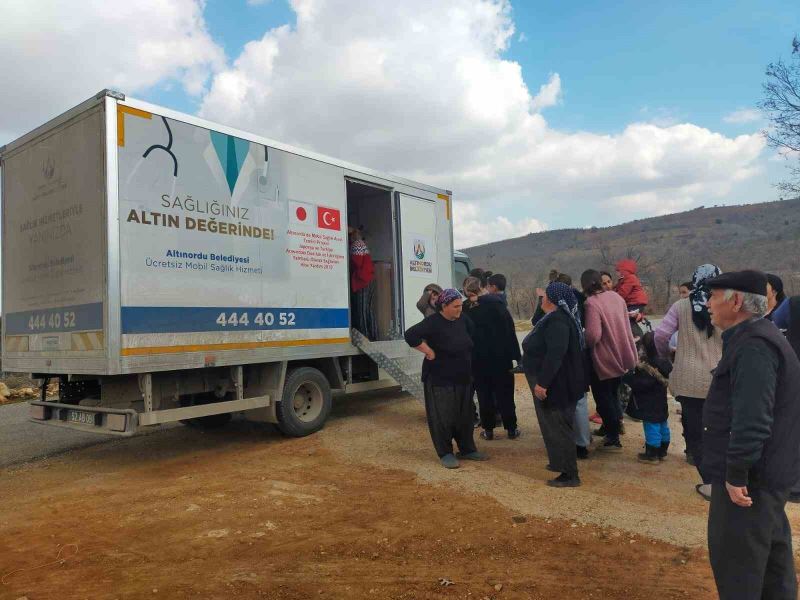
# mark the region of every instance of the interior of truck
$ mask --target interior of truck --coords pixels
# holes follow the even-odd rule
[[[360,293],[351,293],[351,324],[371,341],[380,341],[396,339],[402,335],[398,321],[396,242],[392,214],[393,208],[392,193],[390,189],[360,182],[348,180],[346,184],[348,226],[356,229],[368,248],[374,269],[374,277],[368,288]]]

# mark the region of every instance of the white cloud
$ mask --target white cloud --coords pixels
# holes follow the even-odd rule
[[[3,58],[3,83],[0,88],[0,145],[108,86],[129,93],[139,92],[161,83],[177,80],[191,95],[201,94],[212,71],[224,65],[224,54],[209,36],[203,21],[203,0],[138,0],[134,2],[87,0],[81,2],[5,0],[0,20],[0,54]]]
[[[712,199],[722,202],[734,183],[755,177],[765,140],[757,134],[728,137],[689,123],[633,123],[617,134],[564,132],[551,128],[539,111],[561,100],[561,79],[555,72],[533,95],[523,78],[520,64],[502,58],[514,31],[509,4],[502,0],[413,0],[355,5],[344,0],[293,0],[297,26],[276,28],[248,45],[234,63],[216,76],[200,110],[204,116],[259,132],[270,137],[454,190],[457,201],[479,206],[494,227],[482,227],[466,212],[457,238],[488,239],[490,230],[518,234],[515,223],[496,220],[496,215],[532,214],[550,223],[552,219],[588,226],[594,218],[606,222],[704,203]]]
[[[490,242],[522,236],[547,230],[545,223],[533,218],[528,218],[512,221],[505,217],[499,215],[494,217],[487,215],[485,210],[473,203],[455,203],[453,228],[454,234],[454,243],[457,248],[465,248],[485,244]]]
[[[545,222],[581,225],[612,221],[710,202],[724,202],[732,188],[757,177],[764,140],[757,134],[728,137],[677,119],[634,123],[614,134],[560,131],[548,125],[542,111],[563,101],[561,76],[554,72],[546,82],[525,82],[520,65],[503,57],[516,32],[507,0],[416,0],[355,3],[345,0],[292,0],[297,25],[276,28],[248,44],[231,64],[205,28],[202,0],[140,0],[137,4],[91,0],[79,4],[48,1],[6,0],[0,26],[0,51],[6,58],[0,90],[0,145],[105,86],[137,94],[160,85],[179,85],[202,99],[202,115],[293,144],[454,190],[457,204],[475,207],[461,212],[458,239],[470,244],[501,235],[521,235]],[[511,215],[527,215],[520,223]]]
[[[561,81],[559,73],[551,74],[547,83],[541,85],[538,92],[531,102],[531,109],[534,111],[540,111],[545,108],[559,104],[561,97]]]
[[[746,124],[761,121],[763,117],[759,110],[750,108],[745,108],[734,111],[723,117],[723,122],[735,124]]]

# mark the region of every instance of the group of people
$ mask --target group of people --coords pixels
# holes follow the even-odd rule
[[[721,598],[795,598],[797,592],[789,524],[784,511],[787,500],[800,501],[800,297],[786,298],[779,277],[752,270],[724,273],[714,264],[700,265],[654,332],[640,327],[648,299],[632,261],[619,261],[616,276],[589,268],[581,274],[579,291],[568,275],[552,271],[547,287],[537,290],[539,302],[532,320],[534,327],[519,346],[505,298],[505,276],[477,271],[464,281],[463,292],[428,285],[419,305],[426,319],[406,331],[406,342],[426,355],[422,374],[428,423],[436,451],[444,467],[457,468],[460,460],[487,460],[487,455],[477,449],[473,436],[473,389],[478,395],[483,440],[493,440],[498,413],[510,439],[519,437],[514,399],[514,361],[520,364],[531,390],[551,470],[559,474],[546,484],[558,488],[580,486],[578,459],[587,458],[590,441],[587,391],[591,390],[601,422],[599,452],[620,452],[624,413],[644,424],[645,448],[636,458],[646,464],[658,465],[667,457],[672,435],[668,423],[668,390],[679,403],[688,462],[696,466],[701,479],[695,490],[710,502],[708,534],[710,559]]]

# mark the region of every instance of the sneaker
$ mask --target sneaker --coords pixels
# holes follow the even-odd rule
[[[592,432],[592,435],[600,437],[605,437],[606,435],[606,430],[604,426],[601,426],[601,427],[597,429]]]
[[[508,430],[508,434],[507,435],[508,439],[516,439],[520,437],[521,433],[520,429],[516,428],[512,430]]]
[[[598,449],[606,451],[622,451],[622,446],[619,439],[613,439],[606,437],[603,441],[598,447]]]
[[[711,484],[696,484],[695,488],[698,494],[702,496],[705,500],[710,502],[711,498]]]
[[[465,454],[458,452],[457,457],[464,460],[481,461],[485,461],[489,459],[488,455],[479,451],[475,451],[470,453]]]
[[[440,460],[441,464],[446,468],[451,469],[455,469],[460,467],[459,462],[455,456],[451,453],[452,454],[447,454],[441,457]]]
[[[587,447],[583,446],[576,446],[576,455],[578,459],[584,460],[589,458],[589,452]]]
[[[480,432],[479,436],[481,439],[489,441],[494,439],[493,431],[484,429],[484,430]]]
[[[578,487],[581,485],[581,481],[577,475],[573,476],[569,475],[565,473],[563,473],[556,478],[548,481],[547,480],[546,484],[551,487],[559,488],[574,487]]]
[[[625,433],[625,427],[623,422],[621,420],[619,427],[619,433],[620,435],[624,435]]]
[[[602,425],[602,419],[599,414],[599,413],[595,412],[594,414],[589,417],[589,421],[599,425]]]

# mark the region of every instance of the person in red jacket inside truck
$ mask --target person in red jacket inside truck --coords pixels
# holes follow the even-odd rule
[[[351,326],[364,334],[368,339],[374,341],[377,337],[377,323],[374,317],[374,288],[373,284],[374,276],[374,268],[369,249],[363,238],[360,230],[354,227],[348,227],[350,246],[349,250],[350,260],[351,303]]]
[[[614,290],[624,299],[629,311],[642,310],[648,303],[648,297],[637,275],[638,268],[636,262],[631,259],[625,259],[619,261],[616,265],[618,280]]]

